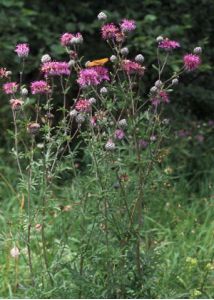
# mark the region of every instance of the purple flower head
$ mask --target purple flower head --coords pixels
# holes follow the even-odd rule
[[[136,22],[133,20],[123,19],[121,23],[120,24],[121,30],[124,32],[130,32],[136,29]]]
[[[46,81],[42,80],[38,81],[35,81],[31,83],[31,93],[34,94],[44,94],[49,92],[50,91],[50,87]]]
[[[167,51],[171,51],[172,50],[180,47],[180,44],[176,41],[170,40],[167,38],[163,39],[163,40],[159,42],[158,47],[163,49]]]
[[[16,92],[17,92],[18,87],[18,83],[14,82],[7,82],[9,83],[5,83],[3,86],[3,90],[5,94],[12,94]]]
[[[121,129],[117,129],[114,134],[115,139],[120,140],[122,140],[125,136],[125,134],[123,130]]]
[[[199,55],[193,54],[186,54],[183,58],[184,66],[186,70],[191,71],[192,71],[198,68],[201,63],[201,59]]]
[[[203,143],[204,141],[204,136],[201,134],[199,134],[195,136],[195,138],[199,143]]]
[[[69,33],[66,33],[62,34],[62,35],[60,39],[60,42],[63,47],[64,45],[64,47],[69,45],[71,40],[73,36],[73,34]]]
[[[101,28],[101,33],[102,37],[104,40],[108,40],[115,39],[118,33],[119,33],[119,29],[116,25],[112,23],[110,23],[103,25]]]
[[[140,64],[134,61],[128,60],[123,60],[121,66],[124,71],[129,74],[137,74],[142,76],[143,74],[144,76],[144,72],[145,68]]]
[[[17,53],[18,57],[23,58],[27,57],[29,53],[29,48],[28,44],[24,43],[20,44],[17,44],[15,50],[13,50]]]
[[[180,129],[177,133],[177,136],[183,138],[190,136],[190,131],[184,129]]]
[[[106,80],[110,80],[109,76],[108,71],[106,68],[101,66],[97,66],[97,67],[86,68],[81,70],[79,74],[79,78],[77,80],[78,83],[81,87],[92,86],[90,85],[94,86],[99,85],[102,81]]]
[[[162,90],[160,91],[152,98],[151,99],[152,105],[156,107],[161,103],[169,103],[170,100],[169,99],[168,93],[165,91]]]
[[[142,139],[140,139],[138,143],[139,144],[139,148],[143,150],[147,148],[148,144],[148,142],[146,140]]]
[[[70,71],[69,64],[67,62],[61,61],[49,61],[51,62],[47,62],[42,65],[41,68],[42,74],[43,72],[46,77],[49,76],[55,76],[66,75],[70,75]]]

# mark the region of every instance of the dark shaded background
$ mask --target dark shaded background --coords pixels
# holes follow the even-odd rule
[[[161,34],[181,42],[182,48],[176,52],[174,61],[177,63],[181,60],[182,54],[192,50],[196,46],[203,46],[203,64],[198,72],[183,77],[180,84],[172,98],[172,104],[169,109],[174,119],[174,113],[177,120],[185,118],[196,120],[205,120],[214,119],[213,113],[214,103],[214,80],[212,75],[214,51],[214,31],[213,27],[214,21],[214,0],[177,0],[171,1],[149,0],[94,1],[63,0],[59,1],[28,0],[0,0],[0,26],[1,30],[0,43],[0,66],[15,70],[18,66],[18,60],[15,56],[13,51],[17,42],[29,42],[31,49],[25,80],[29,81],[38,77],[38,67],[41,56],[45,53],[50,53],[54,59],[65,58],[64,50],[59,43],[59,38],[62,33],[67,31],[74,32],[78,31],[82,32],[85,41],[81,52],[88,59],[103,57],[110,54],[109,50],[100,38],[100,24],[96,17],[101,10],[108,12],[109,21],[118,21],[122,18],[134,18],[137,22],[137,29],[129,41],[130,45],[131,55],[140,52],[144,53],[147,72],[144,78],[145,86],[150,87],[155,79],[151,66],[155,61],[156,45],[155,38]],[[2,130],[1,138],[3,137],[9,121],[9,107],[6,99],[1,95],[1,105],[0,109],[1,115],[0,125]],[[176,69],[176,65],[171,63],[168,72]]]

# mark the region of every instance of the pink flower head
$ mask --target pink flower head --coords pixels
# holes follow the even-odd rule
[[[35,81],[31,83],[31,93],[34,94],[44,94],[49,92],[50,91],[50,87],[46,81],[42,80],[38,81]]]
[[[86,68],[80,71],[79,76],[79,77],[77,80],[78,84],[82,87],[90,86],[91,85],[95,85],[93,86],[99,85],[102,81],[106,80],[110,80],[108,73],[108,71],[105,67],[99,66],[96,67]]]
[[[12,99],[11,98],[10,103],[12,110],[17,111],[19,111],[21,108],[24,102],[20,99]]]
[[[198,68],[201,63],[201,59],[199,55],[193,54],[186,54],[183,58],[184,65],[186,70],[191,71],[192,71]]]
[[[91,116],[90,123],[94,128],[97,124],[97,119],[94,115],[92,118]]]
[[[28,56],[29,52],[29,48],[28,44],[24,43],[22,44],[17,44],[15,50],[14,50],[20,58],[24,58]]]
[[[6,83],[3,85],[3,89],[5,94],[12,94],[16,92],[17,92],[18,87],[18,83],[14,82],[7,82],[9,83]]]
[[[90,102],[86,99],[80,99],[76,102],[75,107],[75,109],[78,111],[82,112],[86,112],[89,111],[89,110],[91,106]]]
[[[62,35],[60,39],[60,42],[63,47],[64,45],[64,47],[69,45],[71,40],[74,35],[70,33],[66,33],[62,34]]]
[[[129,74],[137,74],[142,76],[144,73],[145,68],[140,64],[136,62],[129,60],[123,60],[121,66],[124,71]]]
[[[61,61],[49,61],[51,62],[47,62],[42,65],[41,68],[42,74],[43,72],[45,76],[55,76],[66,75],[70,75],[70,71],[69,64],[67,62]]]
[[[106,24],[101,27],[101,31],[102,37],[104,40],[115,39],[117,34],[119,33],[119,29],[116,25],[112,23],[107,23],[109,24]]]
[[[163,91],[159,91],[157,95],[155,97],[151,98],[152,105],[156,107],[161,103],[169,103],[169,97],[167,93],[168,92],[161,90]]]
[[[160,43],[159,41],[158,47],[163,49],[167,51],[169,51],[180,47],[180,43],[179,43],[176,41],[170,40],[167,38],[163,39]]]
[[[115,139],[120,140],[122,140],[124,138],[125,134],[123,130],[121,129],[117,129],[114,134]]]
[[[133,20],[123,19],[120,25],[122,31],[125,32],[130,32],[136,29],[136,22]]]

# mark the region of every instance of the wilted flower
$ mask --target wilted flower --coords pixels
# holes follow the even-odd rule
[[[14,50],[20,58],[24,58],[28,56],[29,52],[29,48],[28,44],[24,43],[22,44],[17,44],[15,50]]]
[[[50,92],[50,87],[46,81],[42,80],[38,81],[35,81],[31,83],[31,93],[34,94],[44,94]]]
[[[20,253],[19,249],[17,249],[19,248],[15,246],[10,250],[10,254],[13,258],[17,259],[19,257]]]
[[[116,38],[116,34],[119,33],[119,29],[115,24],[111,23],[107,24],[106,24],[101,27],[101,30],[102,38],[105,40],[115,39]]]
[[[143,67],[138,63],[130,60],[123,60],[121,66],[124,71],[129,74],[137,74],[141,76],[145,74],[144,73],[145,68]]]
[[[33,123],[28,124],[27,128],[27,132],[30,134],[34,135],[38,133],[40,129],[40,124],[39,124],[35,122]]]
[[[183,58],[184,65],[186,70],[191,71],[192,71],[198,68],[201,63],[201,59],[199,55],[193,54],[186,54]]]
[[[89,111],[89,110],[91,106],[88,100],[86,99],[80,99],[76,102],[75,107],[75,109],[78,111],[85,112]]]
[[[97,17],[99,21],[100,20],[106,20],[107,19],[107,15],[103,12],[100,12]]]
[[[115,150],[115,143],[111,140],[113,139],[109,139],[105,146],[105,148],[107,151],[111,151]]]
[[[163,49],[167,51],[169,51],[180,47],[180,44],[176,41],[170,40],[167,38],[166,38],[161,41],[159,43],[158,47]]]
[[[121,129],[117,129],[114,134],[115,139],[122,140],[124,138],[125,134],[123,130]]]
[[[136,29],[136,24],[134,20],[123,19],[121,23],[120,24],[121,30],[124,32],[130,32]]]
[[[72,38],[74,37],[73,34],[69,33],[66,33],[62,34],[62,35],[60,39],[60,41],[61,45],[65,47],[69,45]]]
[[[18,99],[12,99],[9,101],[11,106],[12,110],[17,111],[19,111],[21,108],[24,102],[22,101],[24,100]]]
[[[138,54],[137,56],[136,54],[135,61],[139,63],[143,63],[144,61],[144,56],[142,54]]]
[[[70,71],[69,64],[67,62],[61,61],[49,61],[51,62],[47,62],[42,65],[41,68],[42,74],[43,72],[45,76],[53,76],[66,75],[70,75]]]
[[[18,87],[18,83],[14,82],[7,82],[9,83],[6,83],[3,85],[3,89],[5,94],[12,94],[16,92],[17,92]]]
[[[46,63],[51,61],[51,58],[49,54],[44,54],[41,59],[42,64],[43,63]]]

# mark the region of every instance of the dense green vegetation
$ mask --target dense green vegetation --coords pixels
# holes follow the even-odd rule
[[[84,135],[75,141],[78,147],[81,143],[80,151],[74,152],[74,157],[68,156],[53,184],[53,189],[48,192],[49,201],[46,219],[46,236],[50,271],[55,283],[52,287],[42,261],[40,231],[33,228],[32,241],[33,249],[35,285],[31,285],[25,248],[17,263],[9,254],[14,242],[27,232],[27,218],[23,208],[27,200],[19,179],[15,160],[11,151],[13,145],[12,118],[8,100],[1,90],[0,123],[0,262],[0,297],[7,298],[185,298],[214,298],[213,282],[214,278],[214,226],[213,217],[214,143],[212,138],[214,129],[214,86],[213,71],[214,43],[213,39],[214,5],[213,0],[191,1],[180,0],[170,1],[161,0],[129,1],[81,1],[74,0],[48,1],[0,0],[0,25],[1,29],[0,46],[0,67],[6,67],[13,70],[18,68],[19,60],[12,53],[17,42],[28,42],[31,48],[31,52],[24,76],[24,81],[28,83],[39,78],[38,68],[41,56],[46,53],[53,54],[54,59],[67,59],[65,52],[59,44],[61,33],[81,31],[85,39],[80,52],[88,60],[96,59],[111,55],[110,51],[100,39],[100,24],[95,16],[102,10],[108,12],[109,18],[113,22],[125,17],[137,20],[137,28],[129,40],[130,57],[142,52],[145,58],[146,71],[142,81],[141,88],[147,95],[156,78],[152,68],[156,61],[155,55],[156,39],[160,34],[180,41],[183,50],[178,50],[166,70],[166,77],[173,71],[177,71],[177,65],[181,60],[181,53],[198,46],[203,48],[201,68],[192,74],[185,74],[180,80],[179,85],[172,94],[170,105],[166,106],[163,117],[169,119],[170,129],[165,135],[165,139],[157,159],[157,164],[152,172],[144,192],[143,222],[141,251],[143,266],[141,280],[136,276],[135,257],[130,249],[122,257],[119,248],[130,233],[125,231],[127,221],[119,209],[113,212],[117,222],[121,218],[119,232],[124,233],[124,238],[112,238],[110,242],[110,267],[115,270],[111,278],[106,271],[106,250],[103,246],[105,227],[102,216],[94,214],[101,197],[114,199],[119,208],[120,200],[119,191],[114,186],[117,182],[114,169],[105,157],[99,156],[99,165],[106,182],[104,191],[97,184],[90,156],[90,147],[83,151],[89,137]],[[124,184],[128,192],[127,201],[133,197],[132,183],[138,180],[135,170],[134,155],[124,156],[130,168],[127,180]],[[32,198],[36,208],[39,201],[37,186],[33,184]],[[84,264],[84,273],[75,259],[79,255]],[[35,224],[41,222],[39,209],[35,213]],[[125,163],[119,161],[117,166],[126,174]],[[74,98],[77,91],[75,85],[69,96]],[[69,160],[75,161],[75,165],[69,165]],[[113,233],[114,225],[119,223],[112,222],[111,227]],[[92,150],[99,154],[99,149]],[[56,101],[60,102],[60,95]],[[140,130],[145,131],[144,126]]]

